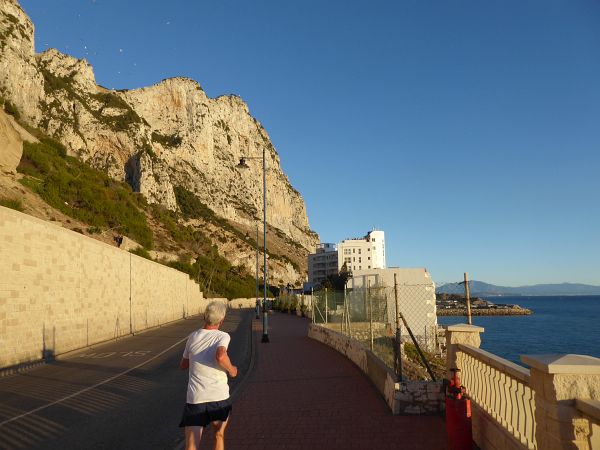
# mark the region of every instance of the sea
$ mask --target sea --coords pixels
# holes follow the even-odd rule
[[[485,329],[481,336],[481,348],[518,364],[523,365],[519,358],[522,354],[564,354],[568,353],[588,355],[600,358],[600,296],[493,296],[488,297],[482,296],[485,300],[498,304],[516,304],[532,310],[534,314],[527,316],[472,316],[472,323]],[[450,324],[467,323],[466,317],[451,316],[449,317],[438,317],[438,323],[445,325]]]

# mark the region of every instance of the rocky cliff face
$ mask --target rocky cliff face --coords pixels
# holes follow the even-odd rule
[[[217,214],[246,226],[251,226],[262,214],[262,161],[249,161],[250,170],[243,173],[235,168],[241,156],[261,156],[265,150],[267,164],[267,189],[268,193],[267,222],[306,249],[311,249],[319,239],[310,229],[302,197],[291,185],[281,169],[278,155],[260,123],[250,115],[247,105],[237,96],[208,97],[197,82],[184,78],[167,79],[151,87],[127,91],[108,90],[96,84],[92,67],[84,60],[79,60],[52,49],[36,55],[34,48],[34,26],[15,0],[0,0],[0,95],[11,102],[19,111],[22,120],[56,138],[68,147],[69,151],[96,168],[102,169],[116,179],[124,179],[136,190],[145,194],[150,202],[162,204],[173,210],[177,209],[174,187],[181,186],[194,193]]]

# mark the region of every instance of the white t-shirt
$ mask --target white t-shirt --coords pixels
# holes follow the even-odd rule
[[[226,371],[220,367],[216,360],[216,349],[221,346],[227,349],[231,338],[228,333],[218,330],[201,329],[192,333],[188,338],[183,357],[189,359],[189,378],[186,402],[192,404],[220,401],[229,398],[229,389]]]

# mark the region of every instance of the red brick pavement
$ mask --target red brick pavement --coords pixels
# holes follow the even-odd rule
[[[226,436],[226,448],[251,450],[278,449],[447,449],[444,421],[439,417],[415,416],[392,416],[383,399],[362,373],[352,362],[332,349],[307,337],[308,320],[285,314],[276,313],[269,317],[271,343],[260,344],[261,326],[258,320],[254,322],[256,353],[254,370],[235,403]],[[203,448],[212,448],[212,436],[207,436]]]

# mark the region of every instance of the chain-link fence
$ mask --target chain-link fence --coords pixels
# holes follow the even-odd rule
[[[432,283],[419,285],[398,284],[394,286],[369,285],[340,292],[323,289],[314,293],[311,305],[313,322],[342,333],[359,341],[371,350],[404,380],[443,379],[445,367],[439,346],[434,287]],[[395,314],[398,305],[399,314]]]

